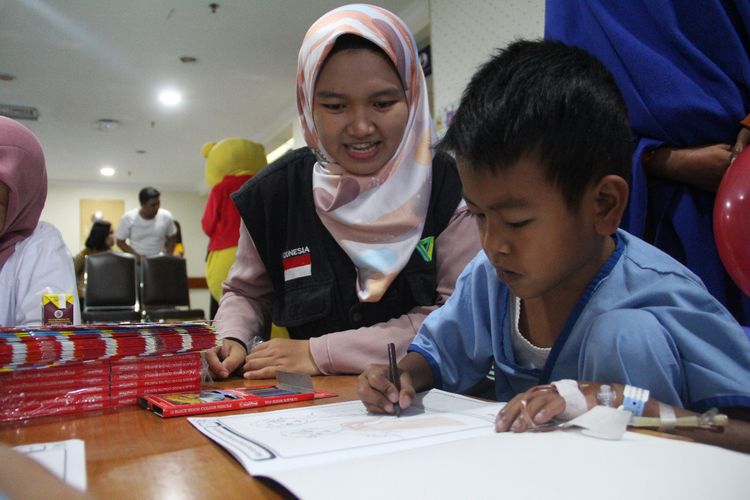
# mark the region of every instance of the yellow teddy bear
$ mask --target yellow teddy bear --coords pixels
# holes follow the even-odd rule
[[[206,278],[211,295],[218,303],[221,297],[222,285],[235,259],[238,241],[241,218],[229,195],[238,190],[243,184],[267,165],[264,146],[242,138],[227,138],[215,143],[209,142],[202,147],[202,154],[206,159],[205,178],[207,183],[211,188],[202,219],[202,228],[209,238],[209,252],[206,263]]]

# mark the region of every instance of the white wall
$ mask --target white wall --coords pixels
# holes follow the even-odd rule
[[[456,104],[473,71],[496,50],[517,38],[539,38],[543,36],[544,13],[544,0],[414,0],[400,14],[414,32],[420,32],[429,29],[432,54],[434,105],[437,115]],[[127,210],[138,207],[137,193],[140,188],[132,186],[108,186],[100,184],[83,185],[51,182],[42,219],[55,225],[61,232],[64,240],[74,255],[81,249],[79,203],[80,199],[123,199]],[[162,190],[161,203],[181,224],[189,277],[205,277],[204,262],[208,240],[201,230],[200,223],[206,199],[206,194],[166,191]],[[208,314],[209,300],[208,290],[191,290],[191,306],[204,309]],[[296,148],[304,144],[297,117],[290,114],[287,123],[292,122]]]
[[[517,38],[542,38],[544,31],[544,0],[430,0],[430,24],[433,77],[434,107],[436,118],[448,108],[457,104],[465,87],[476,69],[494,53],[497,48],[504,47]]]
[[[81,199],[125,200],[125,211],[139,207],[138,196],[139,187],[127,186],[108,186],[101,184],[86,185],[50,182],[47,199],[40,219],[55,225],[60,231],[64,241],[74,256],[83,248],[80,242],[80,223],[79,204]],[[207,197],[201,194],[187,192],[161,191],[161,206],[171,212],[176,220],[180,222],[183,241],[186,251],[185,257],[187,261],[188,275],[192,277],[205,277],[205,260],[208,238],[202,231],[200,223]],[[202,308],[208,316],[210,298],[207,289],[192,289],[190,295],[192,308]],[[115,227],[119,221],[111,221]]]

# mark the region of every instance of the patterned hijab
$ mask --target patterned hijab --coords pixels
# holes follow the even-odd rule
[[[0,266],[1,268],[14,252],[16,244],[31,235],[38,223],[47,196],[47,177],[44,157],[41,146],[32,132],[19,123],[6,117],[0,116],[0,181],[6,185],[9,191],[7,211],[4,225],[0,229]]]
[[[297,105],[307,145],[316,153],[318,160],[313,169],[313,193],[316,210],[322,222],[358,269],[357,294],[361,302],[377,302],[409,260],[420,239],[430,198],[432,175],[432,144],[436,138],[429,112],[425,79],[419,63],[416,43],[406,24],[392,13],[379,7],[363,4],[352,4],[332,10],[316,21],[307,32],[299,52],[297,79]],[[334,162],[321,143],[313,119],[313,103],[316,79],[327,56],[339,36],[345,34],[359,35],[379,46],[392,61],[400,76],[408,105],[408,119],[402,140],[392,158],[378,171],[370,175],[351,175]]]

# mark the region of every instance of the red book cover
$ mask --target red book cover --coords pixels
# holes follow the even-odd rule
[[[95,387],[109,387],[110,379],[108,375],[92,376],[82,375],[75,375],[67,379],[55,378],[48,381],[8,380],[2,380],[0,387],[0,401],[4,397],[2,395],[20,392],[29,393],[33,393],[55,389],[59,390],[62,389],[71,390],[80,388]]]
[[[154,356],[134,357],[123,358],[112,362],[112,373],[125,373],[151,371],[184,368],[188,367],[200,369],[202,365],[201,353],[193,352],[192,353],[169,355]]]
[[[113,400],[125,397],[137,397],[146,395],[159,394],[178,392],[196,391],[200,390],[200,381],[186,381],[181,382],[170,382],[145,388],[143,387],[111,387],[110,396]]]
[[[35,391],[21,391],[10,394],[0,394],[0,411],[16,406],[20,406],[32,402],[43,402],[61,404],[67,404],[83,400],[88,401],[91,397],[94,400],[99,400],[103,398],[109,398],[110,392],[109,384],[76,388],[52,388],[45,390],[40,389]]]
[[[90,362],[62,365],[47,367],[43,367],[12,371],[0,372],[0,386],[5,387],[5,384],[11,381],[46,382],[59,379],[67,379],[83,375],[88,376],[104,376],[109,374],[109,366],[107,361],[94,361]]]
[[[196,367],[179,367],[172,369],[136,372],[122,373],[113,373],[111,374],[113,384],[122,381],[136,381],[165,379],[181,377],[193,377],[200,378],[200,367]]]
[[[0,410],[0,421],[8,421],[52,415],[75,413],[105,409],[111,406],[110,401],[108,399],[99,401],[70,404],[60,406],[56,405],[46,405],[28,406],[23,408],[7,409]]]
[[[261,386],[219,390],[203,390],[199,392],[183,393],[174,393],[158,395],[147,395],[140,398],[139,403],[142,407],[149,409],[158,415],[164,417],[168,417],[217,412],[295,402],[336,396],[336,394],[322,391],[303,392],[281,388],[278,384]]]
[[[172,377],[162,377],[155,379],[141,379],[113,381],[111,382],[111,386],[113,389],[118,388],[143,388],[148,390],[144,392],[153,392],[150,388],[160,386],[191,383],[194,384],[198,387],[200,386],[200,374],[189,374]]]

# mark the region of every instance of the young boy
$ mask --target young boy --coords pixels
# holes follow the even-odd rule
[[[388,379],[386,367],[372,364],[360,377],[358,393],[369,411],[393,413],[397,402],[403,410],[410,405],[416,392],[436,387],[455,392],[466,392],[494,368],[497,400],[510,402],[498,416],[497,431],[522,431],[555,418],[572,418],[596,404],[600,383],[612,385],[615,404],[647,416],[661,416],[666,429],[677,417],[717,407],[732,417],[750,420],[750,343],[732,316],[713,298],[694,274],[659,250],[617,228],[627,202],[631,151],[630,133],[623,100],[609,72],[587,52],[548,41],[518,41],[494,57],[475,74],[440,147],[455,154],[467,204],[477,218],[483,249],[463,271],[454,294],[442,308],[429,316],[400,364],[400,394]],[[733,419],[723,434],[699,430],[690,434],[696,439],[750,451],[750,424]]]

